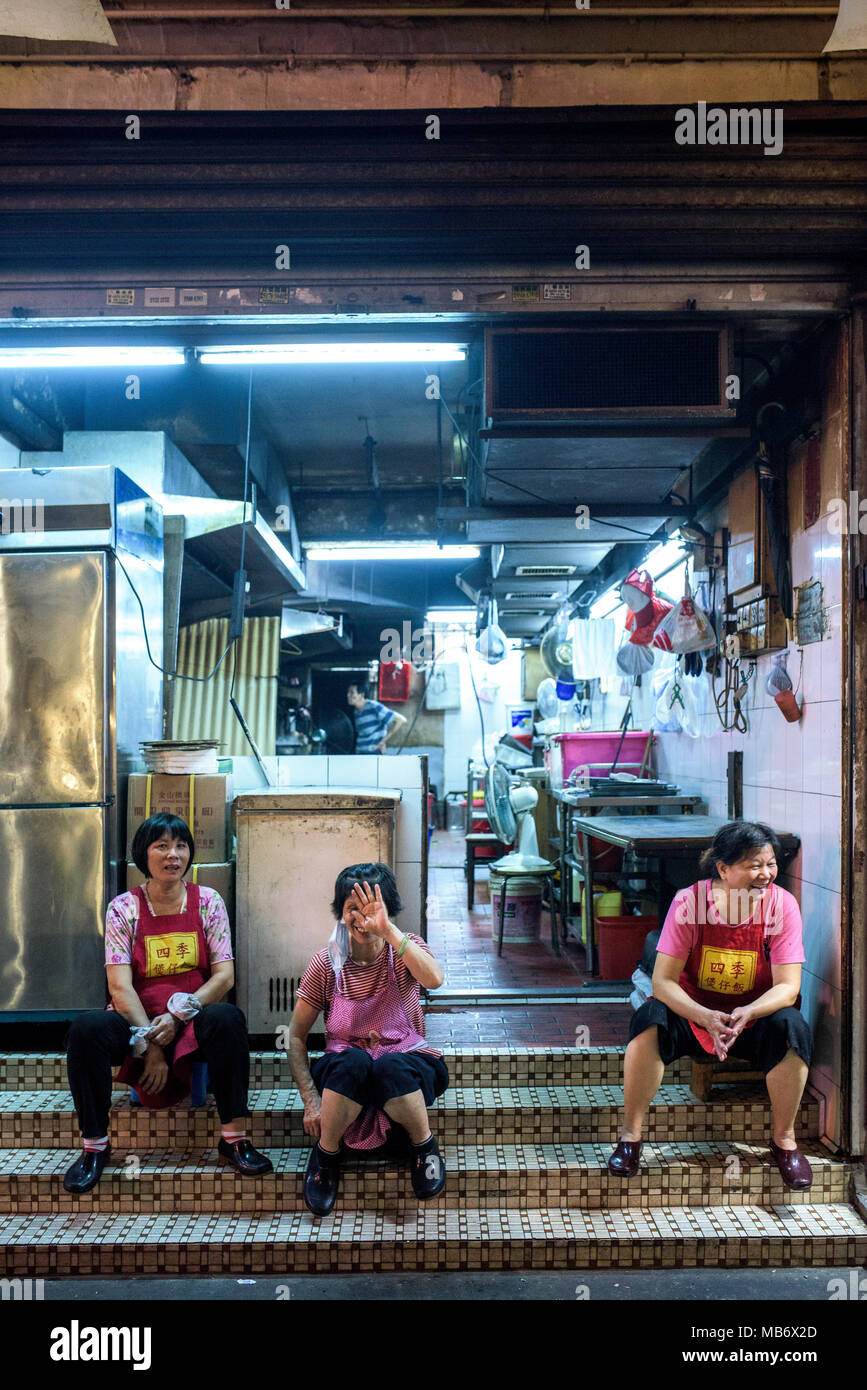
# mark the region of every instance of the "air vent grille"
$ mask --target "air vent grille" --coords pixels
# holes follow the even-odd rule
[[[504,596],[504,601],[538,601],[550,603],[561,599],[562,595],[545,592],[517,591],[515,592],[507,592]]]
[[[572,565],[518,565],[515,570],[516,576],[531,578],[555,578],[572,576],[576,571],[576,566]]]
[[[582,412],[643,413],[672,418],[729,413],[723,386],[728,359],[728,331],[715,326],[659,329],[544,330],[509,333],[489,329],[487,337],[487,413],[493,420],[519,417],[560,419],[580,416]]]

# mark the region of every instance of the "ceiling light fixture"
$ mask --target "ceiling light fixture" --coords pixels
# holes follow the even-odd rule
[[[184,349],[176,347],[133,346],[103,345],[99,346],[71,346],[47,348],[0,348],[0,368],[111,368],[132,367],[136,368],[183,365],[186,359]]]
[[[474,628],[476,621],[476,607],[464,607],[466,608],[442,609],[429,609],[425,616],[425,622],[427,626],[444,625],[457,625]]]
[[[443,362],[460,362],[465,360],[467,349],[464,344],[427,342],[325,342],[310,341],[291,344],[270,343],[243,345],[225,344],[196,348],[198,359],[205,365],[340,365]]]
[[[445,545],[441,547],[429,542],[413,542],[387,543],[378,542],[369,544],[359,543],[345,543],[312,544],[304,548],[308,560],[325,561],[375,560],[449,560],[478,558],[479,552],[478,547],[465,545]]]

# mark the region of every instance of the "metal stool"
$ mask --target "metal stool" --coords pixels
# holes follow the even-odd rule
[[[466,854],[465,869],[467,880],[467,902],[468,910],[473,910],[474,904],[476,849],[483,846],[493,846],[504,850],[508,850],[508,844],[500,839],[496,834],[488,832],[466,834]],[[486,857],[482,862],[490,865],[494,860]]]
[[[556,955],[561,954],[557,932],[557,922],[553,901],[552,879],[557,866],[553,864],[544,869],[504,866],[502,861],[492,863],[492,870],[504,880],[513,877],[531,877],[549,881],[549,913],[551,929],[552,947]],[[504,881],[500,897],[498,917],[498,956],[502,955],[505,919],[505,905],[507,893],[507,882]]]

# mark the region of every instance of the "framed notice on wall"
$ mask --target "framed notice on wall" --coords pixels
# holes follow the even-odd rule
[[[820,581],[810,581],[795,588],[795,603],[794,624],[796,645],[803,646],[822,640],[827,628],[827,618],[824,604],[823,587]]]

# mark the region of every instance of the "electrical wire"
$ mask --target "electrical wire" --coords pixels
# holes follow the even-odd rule
[[[161,666],[154,658],[151,652],[146,622],[145,610],[139,594],[119,555],[115,551],[115,558],[126,578],[139,606],[147,654],[149,660],[153,666],[167,678],[200,682],[207,682],[213,678],[234,643],[235,638],[229,642],[211,672],[206,677],[182,674],[177,670],[169,671]]]
[[[435,655],[427,675],[428,679],[432,674],[437,664],[442,657],[452,653],[463,653],[467,655],[469,668],[469,672],[480,719],[482,752],[486,767],[490,767],[490,761],[487,755],[486,744],[486,734],[482,707],[473,671],[471,655],[465,639],[464,645],[445,648]],[[400,755],[404,750],[413,731],[422,709],[428,682],[422,692],[417,709],[401,744],[395,751],[395,756]]]
[[[252,403],[253,368],[251,364],[249,371],[248,384],[247,419],[244,471],[241,548],[240,552],[239,571],[243,573],[244,567],[246,540],[246,529],[250,455]],[[237,652],[233,652],[232,674],[229,695],[229,702],[233,701],[237,666]],[[246,602],[245,594],[242,599],[242,615]],[[236,644],[240,638],[233,638],[231,643]]]
[[[119,554],[115,551],[114,556],[130,587],[139,607],[148,661],[167,679],[175,679],[203,683],[210,681],[216,674],[230,650],[236,646],[238,638],[231,638],[213,668],[206,676],[196,676],[184,674],[176,669],[170,671],[163,667],[155,659],[151,651],[144,605],[134,583]],[[243,570],[246,538],[246,512],[248,492],[251,419],[252,379],[253,373],[252,366],[249,373],[248,396],[247,431],[245,454],[244,493],[242,519],[242,530],[240,564],[240,569]],[[229,697],[231,701],[234,690],[236,664],[235,655],[233,650],[233,667]]]

